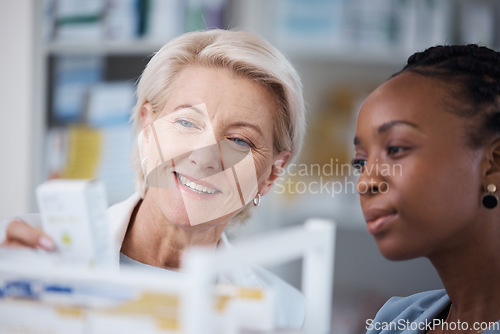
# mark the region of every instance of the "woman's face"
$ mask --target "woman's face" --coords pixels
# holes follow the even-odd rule
[[[389,80],[374,91],[363,104],[358,116],[355,142],[356,156],[354,164],[363,165],[358,183],[361,204],[369,232],[373,235],[382,254],[389,259],[397,260],[431,255],[447,247],[451,249],[467,240],[467,235],[481,226],[476,221],[481,209],[480,199],[482,194],[481,169],[482,151],[469,148],[465,130],[465,120],[445,110],[445,100],[449,99],[442,82],[413,73],[404,73]],[[379,192],[370,191],[370,185],[374,186]]]
[[[277,157],[273,155],[273,119],[276,109],[273,97],[266,88],[248,79],[237,76],[227,70],[200,66],[191,66],[182,70],[174,81],[167,103],[157,116],[152,113],[151,105],[145,104],[142,113],[144,128],[139,137],[139,148],[144,174],[149,186],[148,196],[153,196],[162,215],[171,223],[180,226],[208,226],[224,223],[243,209],[260,191],[262,195],[268,191],[279,172],[273,164],[275,160],[288,160],[289,152],[283,152]]]

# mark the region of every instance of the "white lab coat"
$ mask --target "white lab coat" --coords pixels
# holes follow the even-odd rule
[[[302,327],[305,317],[305,301],[303,295],[296,289],[272,273],[260,267],[254,266],[226,275],[220,277],[220,282],[241,286],[261,288],[272,288],[276,295],[276,325],[280,328],[298,329]],[[115,263],[119,263],[121,246],[123,242],[132,213],[140,198],[136,193],[124,201],[109,207],[107,211],[111,234],[113,238],[113,255]],[[31,225],[40,228],[41,226],[41,216],[38,214],[28,214],[16,217],[25,221]],[[12,219],[0,222],[0,243],[4,240],[6,227]],[[228,241],[226,235],[223,233],[219,247],[232,247]]]

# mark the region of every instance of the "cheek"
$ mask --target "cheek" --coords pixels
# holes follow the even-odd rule
[[[477,192],[470,190],[479,187],[478,180],[470,169],[446,167],[442,168],[437,164],[432,165],[415,164],[413,167],[403,171],[403,175],[398,179],[395,180],[396,197],[400,204],[400,208],[402,212],[412,216],[416,219],[422,220],[420,224],[441,224],[447,221],[452,223],[468,219],[477,207]],[[404,186],[401,185],[405,182]]]
[[[187,219],[187,213],[185,205],[181,195],[178,193],[176,188],[150,188],[148,191],[154,192],[151,195],[155,200],[158,208],[167,219],[172,222],[181,222]]]
[[[261,156],[254,159],[255,168],[256,170],[257,180],[259,184],[259,185],[265,182],[268,178],[271,173],[273,165],[273,160],[271,156]]]
[[[249,203],[255,196],[258,191],[258,184],[256,167],[253,159],[250,155],[245,158],[241,160],[238,164],[234,165],[234,171],[237,178],[236,183],[237,181],[236,187],[239,187],[239,191],[241,191],[241,195],[245,204]]]

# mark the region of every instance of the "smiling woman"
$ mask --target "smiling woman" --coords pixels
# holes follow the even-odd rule
[[[184,34],[166,44],[151,59],[143,73],[137,87],[137,102],[131,119],[138,138],[133,159],[136,170],[136,193],[127,200],[108,209],[108,216],[116,244],[115,257],[120,264],[174,271],[178,269],[182,253],[190,246],[225,247],[228,243],[223,233],[226,226],[233,221],[242,221],[248,218],[251,210],[271,188],[286,165],[300,150],[305,129],[305,110],[300,79],[289,61],[276,49],[258,36],[245,32],[217,30]],[[277,297],[276,322],[278,327],[299,328],[305,317],[304,302],[301,294],[279,278],[260,268],[249,269],[219,278],[223,282],[247,286],[274,288]],[[3,246],[20,245],[26,247],[52,248],[53,244],[48,236],[38,229],[40,217],[26,217],[9,222]]]
[[[281,165],[289,159],[290,151],[283,151],[275,156],[272,149],[273,145],[273,109],[277,109],[271,93],[264,87],[245,78],[231,75],[232,72],[200,66],[194,66],[181,70],[171,89],[171,97],[160,112],[153,112],[150,104],[145,104],[141,112],[141,120],[146,129],[142,131],[139,150],[141,161],[147,160],[147,166],[142,167],[150,192],[158,192],[155,196],[164,208],[164,216],[175,215],[170,220],[187,226],[210,222],[214,227],[226,221],[228,217],[234,216],[259,194],[264,195],[270,188],[265,186],[269,176],[273,174],[272,165],[277,161]],[[160,186],[157,181],[165,181]]]
[[[366,99],[359,112],[356,129],[354,166],[359,169],[358,191],[368,230],[373,236],[382,254],[391,260],[401,260],[424,256],[430,260],[442,279],[445,290],[425,292],[405,298],[396,297],[388,301],[367,328],[369,334],[388,333],[380,324],[391,324],[391,333],[500,333],[500,255],[498,240],[500,236],[500,216],[496,186],[500,183],[500,54],[487,48],[474,45],[462,46],[437,46],[409,58],[407,66],[379,87]],[[401,174],[389,175],[368,172],[374,165],[401,165]],[[371,185],[366,192],[360,191],[365,184]]]

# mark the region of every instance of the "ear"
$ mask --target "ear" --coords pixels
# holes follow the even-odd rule
[[[150,103],[149,102],[145,102],[142,106],[140,112],[140,116],[143,128],[143,129],[148,125],[154,120],[153,113],[153,109]]]
[[[492,183],[500,187],[500,138],[497,138],[487,149],[486,153],[487,153],[485,161],[483,165],[483,174],[485,178],[486,185]]]
[[[274,162],[272,166],[269,174],[262,187],[259,192],[262,196],[268,193],[272,186],[276,181],[282,173],[291,155],[290,151],[282,151],[274,158]]]

